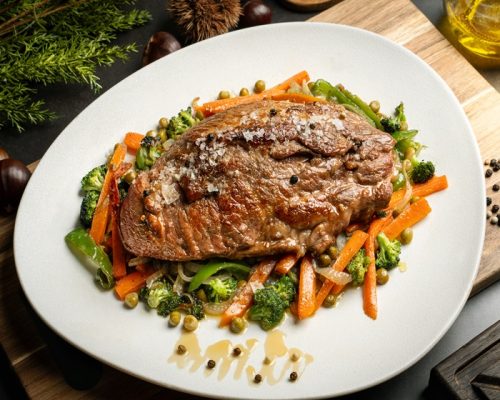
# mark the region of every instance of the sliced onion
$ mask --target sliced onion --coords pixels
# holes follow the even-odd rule
[[[146,280],[146,284],[147,288],[150,288],[154,281],[155,281],[163,276],[166,272],[166,267],[164,266],[149,276]]]
[[[401,213],[406,206],[410,201],[412,196],[412,187],[405,166],[405,162],[403,162],[401,170],[405,178],[405,193],[403,197],[399,203],[394,207],[394,209],[398,214]]]
[[[227,301],[219,303],[204,303],[203,305],[204,311],[206,314],[213,315],[219,315],[223,313],[229,306],[231,304],[231,300],[227,300]]]
[[[347,241],[347,238],[345,234],[342,233],[338,235],[336,239],[336,245],[339,251],[341,251],[345,245]]]
[[[346,285],[348,283],[352,281],[352,279],[351,275],[345,272],[338,271],[333,268],[329,267],[324,267],[326,268],[316,268],[316,272],[324,277],[329,280],[336,284],[342,285]]]
[[[176,293],[180,295],[183,294],[183,285],[184,283],[180,275],[178,274],[173,286],[173,291]]]
[[[129,260],[128,265],[131,266],[136,266],[142,264],[146,264],[150,262],[151,260],[150,258],[146,257],[138,256],[140,257],[135,257]]]
[[[192,262],[188,262],[184,264],[184,269],[192,273],[196,273],[203,265],[204,264],[200,264]]]
[[[179,261],[177,270],[178,274],[184,282],[189,282],[193,279],[192,275],[191,277],[184,274],[184,270],[183,263],[180,262]]]

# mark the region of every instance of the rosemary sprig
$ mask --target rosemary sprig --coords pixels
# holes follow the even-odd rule
[[[45,109],[43,99],[36,99],[37,93],[32,84],[73,83],[86,83],[95,91],[101,88],[96,71],[97,66],[108,66],[118,59],[125,60],[130,52],[138,51],[135,44],[119,46],[111,43],[119,32],[129,30],[147,22],[151,17],[148,11],[133,9],[124,10],[123,5],[133,5],[136,1],[102,0],[7,0],[0,3],[0,80],[2,84],[0,91],[0,129],[9,124],[21,132],[27,124],[38,124],[54,117],[53,113]]]

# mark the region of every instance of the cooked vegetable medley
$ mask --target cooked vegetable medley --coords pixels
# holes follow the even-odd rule
[[[123,142],[118,144],[107,162],[90,170],[81,180],[82,202],[80,212],[81,225],[65,237],[68,247],[83,261],[94,269],[96,282],[104,289],[114,288],[116,295],[131,310],[141,303],[162,317],[169,317],[168,324],[172,327],[180,325],[187,331],[196,330],[201,319],[208,315],[220,315],[220,326],[228,326],[233,333],[243,332],[249,321],[257,322],[263,330],[270,330],[282,322],[288,310],[300,320],[312,316],[320,306],[331,307],[336,305],[339,295],[349,287],[360,287],[363,294],[362,308],[367,316],[376,320],[378,312],[376,286],[388,283],[392,270],[399,266],[402,246],[410,244],[413,238],[412,226],[420,221],[431,211],[425,196],[447,188],[446,176],[435,176],[435,163],[418,158],[423,146],[415,140],[419,131],[409,128],[403,103],[398,104],[392,113],[384,115],[379,101],[366,102],[340,84],[334,85],[322,79],[310,82],[308,72],[302,71],[278,85],[268,88],[263,79],[255,82],[252,93],[243,87],[235,97],[229,90],[221,90],[216,100],[186,108],[169,119],[162,116],[156,129],[143,134],[130,132],[125,135]],[[197,262],[170,262],[140,257],[127,253],[122,244],[118,228],[120,206],[130,186],[141,172],[149,170],[177,138],[204,118],[237,105],[265,99],[284,100],[298,103],[321,102],[335,102],[365,118],[371,125],[391,135],[396,142],[394,153],[396,169],[393,175],[393,195],[386,210],[378,210],[366,225],[351,224],[336,242],[322,254],[307,254],[303,257],[293,254],[285,254],[279,257],[238,261],[217,259]],[[294,175],[290,178],[290,185],[298,184],[298,177]]]

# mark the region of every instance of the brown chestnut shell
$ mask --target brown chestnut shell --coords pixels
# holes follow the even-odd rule
[[[3,212],[10,213],[16,210],[18,206],[25,188],[31,176],[31,172],[21,161],[13,159],[4,159],[0,161],[0,208]]]

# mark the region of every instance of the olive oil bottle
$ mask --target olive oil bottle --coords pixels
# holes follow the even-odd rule
[[[444,0],[446,10],[451,28],[460,44],[470,51],[483,57],[495,60],[500,60],[500,0]]]

